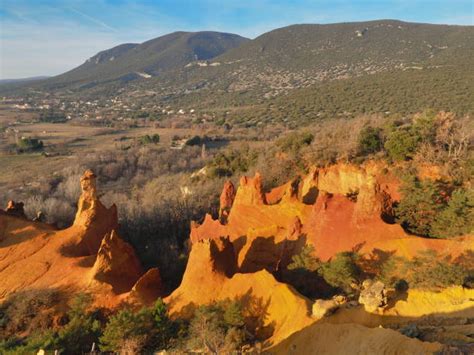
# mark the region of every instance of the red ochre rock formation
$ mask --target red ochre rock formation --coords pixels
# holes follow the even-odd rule
[[[238,261],[244,258],[240,253],[247,251],[256,239],[273,238],[274,245],[295,237],[293,229],[295,217],[299,219],[300,223],[298,234],[306,238],[306,242],[314,245],[316,255],[325,261],[338,252],[356,249],[368,253],[375,248],[394,252],[409,258],[424,249],[434,249],[442,253],[459,254],[467,249],[474,249],[473,238],[463,237],[446,240],[425,239],[409,235],[398,225],[387,223],[392,216],[392,204],[400,198],[397,189],[398,181],[385,167],[375,163],[368,163],[362,167],[349,164],[339,164],[324,168],[312,168],[307,176],[292,181],[264,194],[261,185],[261,176],[257,173],[254,178],[243,177],[239,186],[225,225],[208,215],[201,225],[193,224],[191,235],[191,242],[224,236],[235,243]],[[278,260],[263,260],[262,265],[278,264]]]
[[[117,210],[115,204],[108,208],[105,207],[98,198],[96,186],[96,176],[91,170],[87,170],[80,179],[81,185],[82,193],[79,199],[78,208],[73,225],[78,232],[77,237],[70,249],[74,254],[87,255],[91,255],[97,253],[102,241],[103,236],[110,231],[118,228],[118,223]]]
[[[234,201],[236,192],[233,183],[229,180],[225,182],[223,190],[220,196],[220,203],[219,216],[221,220],[221,221],[225,222],[227,219],[229,213]]]
[[[242,301],[246,321],[269,346],[276,345],[293,334],[282,346],[271,349],[278,353],[296,348],[296,352],[336,350],[341,348],[325,348],[352,331],[358,336],[347,339],[347,345],[359,351],[388,349],[404,351],[411,346],[420,351],[438,349],[438,345],[420,343],[386,329],[370,329],[353,325],[336,325],[320,324],[309,326],[317,320],[311,317],[311,302],[288,285],[277,281],[275,277],[307,243],[314,244],[316,256],[326,261],[338,252],[356,249],[369,254],[374,248],[390,251],[409,257],[424,249],[433,249],[455,255],[474,247],[472,237],[443,240],[425,239],[407,235],[400,226],[386,223],[393,201],[399,199],[396,179],[388,173],[381,173],[383,168],[372,163],[361,167],[345,164],[320,169],[313,168],[307,176],[295,179],[264,194],[261,175],[250,178],[242,177],[237,192],[228,182],[222,195],[220,220],[207,215],[201,225],[193,223],[190,236],[192,247],[181,286],[165,299],[173,316],[189,316],[196,306],[220,300],[235,299]],[[132,248],[116,234],[118,224],[116,207],[106,208],[98,198],[95,175],[88,170],[81,180],[82,191],[74,224],[69,228],[59,231],[44,223],[30,221],[0,211],[0,300],[17,291],[48,288],[58,288],[73,293],[79,291],[92,292],[98,306],[115,307],[123,301],[149,304],[164,294],[159,271],[153,268],[144,274]],[[414,310],[423,309],[424,314],[433,313],[433,294],[411,298],[414,293],[410,290],[406,304],[399,302],[392,308],[395,315],[416,316]],[[336,312],[331,321],[345,317],[352,321],[351,316],[361,318],[359,313]],[[438,304],[442,304],[452,296],[439,298]],[[333,338],[320,336],[320,334],[335,334]],[[427,299],[424,304],[416,304],[418,299]],[[366,313],[365,318],[382,316]],[[450,308],[459,307],[457,301]],[[383,342],[390,345],[384,349]]]
[[[131,300],[135,300],[139,303],[145,304],[149,304],[153,303],[156,299],[164,294],[164,291],[160,274],[158,268],[152,268],[147,271],[143,276],[141,276],[133,287],[129,295]]]
[[[182,283],[166,300],[173,315],[188,315],[194,307],[227,298],[248,299],[248,294],[263,303],[266,314],[263,337],[268,336],[268,345],[276,344],[298,331],[282,345],[272,349],[277,353],[286,353],[296,345],[299,353],[313,353],[315,349],[325,350],[328,342],[319,337],[317,343],[304,343],[316,333],[332,327],[328,325],[307,326],[316,320],[309,316],[311,307],[307,300],[287,285],[276,281],[272,273],[277,276],[291,261],[292,256],[298,253],[306,243],[314,244],[316,256],[326,261],[340,251],[358,250],[363,253],[371,253],[374,248],[392,252],[410,258],[421,250],[434,249],[441,253],[456,255],[474,247],[473,238],[468,237],[445,240],[425,239],[406,234],[399,225],[385,222],[391,217],[393,202],[399,200],[398,181],[388,172],[382,173],[383,168],[372,163],[361,167],[345,164],[341,164],[321,169],[312,168],[307,176],[293,180],[264,194],[261,184],[261,176],[256,174],[255,178],[242,178],[224,225],[207,214],[201,226],[193,222],[191,230],[192,249]],[[437,344],[428,344],[413,340],[391,330],[367,328],[351,324],[336,327],[337,339],[352,330],[359,336],[350,339],[359,351],[389,349],[394,352],[415,349],[428,353],[441,347]],[[218,262],[214,250],[229,250],[224,263]],[[235,259],[235,273],[223,273],[222,269],[231,269]],[[226,248],[215,248],[214,243],[222,244],[225,239]],[[334,346],[341,353],[347,348]]]
[[[244,315],[250,326],[255,328],[258,335],[272,343],[279,342],[294,332],[310,324],[312,320],[309,315],[310,302],[298,293],[290,286],[279,282],[268,272],[264,270],[252,273],[235,273],[236,267],[235,251],[229,238],[221,238],[202,240],[193,244],[184,276],[180,287],[165,299],[172,314],[186,317],[191,315],[196,306],[226,299],[236,299],[242,302]]]
[[[45,223],[31,221],[0,211],[0,300],[15,292],[39,289],[56,288],[72,294],[76,292],[91,292],[95,297],[96,303],[108,307],[113,307],[123,300],[143,273],[139,262],[131,246],[120,238],[116,232],[118,226],[117,215],[115,206],[108,209],[100,202],[96,191],[95,175],[87,170],[81,180],[82,193],[78,205],[78,210],[73,226],[60,231]],[[155,289],[161,289],[161,285],[157,284]]]
[[[142,268],[138,259],[132,246],[121,239],[114,230],[104,236],[97,254],[95,262],[91,271],[92,275],[92,280],[110,284],[118,294],[131,290],[134,285],[143,273]]]

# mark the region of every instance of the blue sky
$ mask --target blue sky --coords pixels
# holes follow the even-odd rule
[[[0,0],[0,78],[16,78],[40,75],[55,75],[75,67],[99,51],[127,42],[141,42],[177,30],[195,31],[202,30],[212,30],[230,32],[253,38],[269,30],[295,23],[329,23],[349,21],[360,21],[386,18],[417,22],[468,25],[474,25],[474,0],[354,0],[350,1],[332,0],[193,0],[144,0],[140,1],[118,0]]]

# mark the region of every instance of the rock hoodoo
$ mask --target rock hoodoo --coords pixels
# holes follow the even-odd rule
[[[92,292],[97,306],[114,307],[124,300],[134,285],[137,292],[141,294],[161,294],[162,285],[156,271],[148,273],[141,278],[143,271],[132,247],[118,236],[116,230],[118,226],[115,205],[108,209],[99,201],[96,186],[96,176],[90,171],[86,171],[81,180],[82,193],[78,205],[78,210],[73,226],[63,230],[57,230],[48,224],[31,221],[9,212],[21,211],[20,205],[11,203],[7,212],[0,209],[0,300],[15,292],[28,292],[34,289],[43,289],[54,288],[72,294],[80,291]],[[146,285],[153,283],[153,288]]]
[[[236,191],[234,186],[232,182],[229,180],[225,182],[223,190],[220,196],[220,207],[219,214],[220,220],[224,223],[226,222],[233,203],[235,198]]]
[[[262,184],[262,179],[260,174],[256,172],[255,177],[251,178],[244,176],[240,179],[240,185],[235,196],[234,204],[251,205],[259,205],[266,204],[266,200],[265,195],[263,191]]]
[[[97,253],[105,234],[109,233],[113,230],[118,228],[118,223],[117,210],[115,204],[108,208],[105,207],[98,198],[96,184],[96,176],[91,170],[87,170],[81,178],[81,185],[82,193],[79,199],[77,211],[73,226],[81,230],[78,234],[78,239],[72,249],[76,254],[85,255],[91,255]]]
[[[105,235],[103,239],[97,254],[96,260],[92,269],[92,278],[97,281],[106,283],[112,285],[116,293],[122,293],[130,290],[143,273],[140,263],[131,245],[121,239],[114,229],[113,231]]]

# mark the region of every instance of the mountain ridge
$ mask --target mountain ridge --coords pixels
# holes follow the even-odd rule
[[[297,103],[301,96],[298,90],[308,90],[302,95],[309,99],[319,101],[320,105],[307,105],[310,115],[319,114],[312,109],[322,108],[323,116],[368,113],[400,112],[411,113],[428,108],[453,111],[463,114],[473,109],[463,101],[469,94],[457,95],[460,87],[472,87],[467,70],[474,65],[474,26],[444,25],[405,22],[397,20],[375,20],[371,21],[328,24],[298,24],[272,30],[251,40],[235,35],[209,31],[189,32],[178,31],[139,44],[127,43],[100,52],[75,69],[50,79],[24,84],[6,85],[1,88],[2,94],[53,93],[68,99],[120,96],[127,101],[138,92],[153,92],[153,101],[165,105],[172,105],[175,109],[184,108],[220,112],[253,105],[282,105],[271,100],[286,96]],[[355,105],[346,105],[347,97],[351,100],[359,94],[345,93],[354,80],[358,91],[369,87],[372,92],[385,92],[385,78],[396,85],[395,96],[385,94],[382,105],[374,105],[373,101],[361,100]],[[417,90],[413,89],[409,79],[409,70],[417,77]],[[330,91],[330,95],[317,95],[326,89]],[[418,99],[419,93],[423,93],[423,99]]]
[[[181,67],[195,60],[207,60],[247,40],[246,38],[233,34],[209,31],[191,32],[178,31],[140,43],[125,43],[100,52],[88,59],[81,65],[67,72],[50,79],[43,83],[47,85],[74,83],[86,84],[90,82],[103,82],[120,79],[128,75],[140,73],[145,75],[144,77],[157,75],[163,72],[177,67]]]

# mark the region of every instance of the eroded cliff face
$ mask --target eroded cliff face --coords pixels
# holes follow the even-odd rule
[[[310,301],[296,292],[292,287],[276,280],[274,276],[265,270],[248,273],[238,273],[234,247],[228,238],[218,238],[198,241],[193,244],[185,273],[181,285],[165,301],[168,305],[172,315],[182,317],[189,317],[197,306],[227,299],[238,300],[242,303],[244,316],[249,327],[254,332],[262,339],[266,339],[271,344],[279,342],[294,332],[310,324],[312,320],[309,315]]]
[[[187,316],[196,306],[224,299],[257,299],[260,305],[265,305],[265,319],[258,334],[275,353],[312,353],[316,351],[343,353],[350,347],[355,353],[384,352],[395,353],[415,350],[420,353],[431,353],[440,349],[442,345],[411,339],[391,329],[372,329],[381,324],[403,323],[418,317],[431,317],[437,314],[440,305],[450,312],[470,312],[474,307],[469,295],[465,294],[451,303],[443,297],[433,296],[431,304],[421,302],[422,298],[415,289],[386,310],[384,314],[366,312],[363,306],[341,310],[325,321],[311,317],[311,303],[289,286],[276,280],[294,256],[308,243],[314,244],[316,256],[326,261],[339,252],[357,250],[367,254],[378,248],[411,258],[421,250],[434,249],[443,254],[457,255],[474,247],[472,237],[443,240],[425,239],[407,235],[399,225],[391,223],[393,203],[399,200],[398,181],[385,167],[374,163],[363,166],[340,164],[320,169],[312,168],[307,176],[299,177],[266,193],[262,190],[262,177],[257,173],[254,178],[243,177],[236,191],[232,184],[226,183],[221,196],[220,220],[207,215],[201,225],[193,222],[191,230],[191,253],[181,286],[166,299],[172,315]],[[332,322],[338,325],[318,324],[321,322]],[[342,346],[338,339],[346,338]],[[345,337],[349,332],[354,337]],[[246,303],[250,310],[252,303]]]
[[[473,237],[465,237],[448,240],[425,239],[407,235],[400,226],[390,223],[392,203],[399,199],[397,190],[398,180],[384,167],[372,163],[361,167],[343,164],[320,169],[312,168],[307,176],[299,177],[266,193],[262,189],[262,177],[258,174],[252,178],[243,177],[237,190],[229,181],[223,186],[219,219],[214,219],[208,214],[201,225],[193,222],[190,236],[191,250],[181,286],[165,299],[173,317],[189,317],[197,306],[231,298],[242,302],[246,322],[255,334],[277,353],[285,353],[290,349],[301,353],[316,351],[344,351],[345,347],[337,346],[337,340],[349,333],[358,335],[346,338],[345,344],[358,351],[393,352],[417,349],[422,353],[438,350],[440,344],[426,344],[386,329],[370,329],[393,321],[406,322],[418,317],[435,317],[441,308],[455,316],[472,315],[474,291],[450,290],[436,295],[414,290],[379,314],[367,312],[362,306],[343,309],[322,320],[311,316],[312,303],[289,285],[279,281],[282,272],[307,243],[314,245],[316,256],[326,261],[339,252],[357,249],[363,253],[371,253],[375,248],[410,257],[421,250],[434,249],[443,254],[456,255],[474,248]],[[86,171],[81,180],[82,191],[74,224],[69,228],[59,231],[44,223],[30,221],[11,209],[0,213],[0,300],[14,292],[46,288],[58,288],[73,293],[79,291],[92,292],[97,306],[114,307],[124,302],[150,304],[164,294],[159,269],[143,270],[133,248],[117,234],[117,212],[115,206],[107,208],[99,201],[94,172]]]
[[[56,288],[66,292],[90,291],[95,297],[96,304],[112,307],[128,297],[130,291],[144,273],[132,247],[120,238],[117,232],[118,224],[116,207],[106,208],[98,198],[95,175],[88,169],[81,179],[82,193],[78,203],[78,209],[74,223],[71,227],[63,230],[57,230],[53,227],[44,223],[31,221],[10,208],[0,213],[0,281],[0,300],[15,292],[41,289]],[[161,295],[162,286],[157,282],[148,292]]]
[[[442,253],[448,251],[455,255],[474,247],[470,238],[459,238],[448,240],[423,239],[406,234],[400,226],[393,223],[393,203],[400,199],[397,189],[398,181],[384,166],[374,163],[369,163],[363,166],[339,164],[324,168],[312,168],[308,175],[293,180],[265,194],[261,185],[262,177],[258,174],[253,178],[243,177],[224,224],[207,216],[201,225],[194,224],[191,233],[191,241],[227,236],[236,246],[238,260],[246,259],[241,253],[246,253],[253,243],[262,243],[262,237],[267,241],[268,258],[259,251],[256,262],[261,262],[263,266],[270,264],[277,265],[283,257],[278,251],[272,252],[271,247],[297,238],[293,229],[295,217],[299,220],[298,234],[314,246],[316,255],[323,260],[327,260],[337,253],[356,249],[362,252],[370,252],[375,248],[392,251],[409,258],[424,249],[434,249]],[[230,209],[228,203],[220,209]]]

